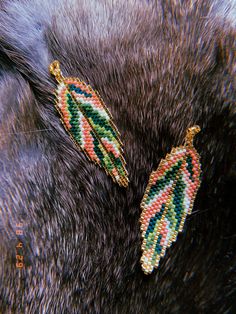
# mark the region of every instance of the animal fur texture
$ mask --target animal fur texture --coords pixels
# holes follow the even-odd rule
[[[206,0],[177,1],[173,0],[20,0],[1,0],[0,5],[0,234],[0,313],[93,313],[151,314],[192,313],[236,313],[236,234],[235,230],[236,212],[236,169],[235,47],[235,11],[230,3]],[[195,146],[201,156],[203,179],[192,214],[187,220],[183,232],[161,261],[158,269],[151,276],[144,275],[141,269],[140,203],[151,171],[157,168],[159,162],[173,147],[182,144],[187,127],[198,123],[203,131],[196,137]],[[49,75],[48,66],[55,58],[60,61],[64,76],[76,76],[90,84],[98,91],[111,111],[122,138],[131,183],[127,189],[119,187],[99,168],[90,162],[74,145],[62,125],[54,105],[55,80]],[[16,268],[16,244],[22,240],[25,269]],[[16,235],[16,225],[23,222],[23,235]]]

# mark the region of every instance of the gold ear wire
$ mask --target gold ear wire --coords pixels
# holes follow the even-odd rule
[[[201,130],[200,126],[196,125],[195,125],[192,127],[188,128],[186,134],[185,141],[184,145],[189,147],[193,147],[193,140],[196,134],[200,132]]]
[[[54,76],[59,83],[63,81],[64,77],[62,76],[60,68],[60,64],[59,61],[56,60],[54,61],[50,64],[49,69],[50,73]]]

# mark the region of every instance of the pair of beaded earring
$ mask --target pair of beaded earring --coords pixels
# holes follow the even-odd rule
[[[171,153],[167,154],[166,158],[161,161],[157,170],[152,172],[141,205],[142,214],[140,219],[142,238],[142,253],[141,262],[142,268],[145,274],[149,274],[158,266],[160,258],[164,256],[167,248],[176,240],[178,233],[182,231],[186,216],[191,213],[196,194],[200,184],[200,175],[201,171],[200,158],[196,150],[193,145],[193,138],[200,130],[200,126],[193,126],[187,130],[184,145],[172,149]],[[88,159],[94,162],[104,169],[106,173],[112,177],[113,181],[126,188],[129,182],[119,133],[113,121],[112,115],[97,92],[84,82],[74,77],[63,77],[60,70],[59,61],[54,61],[49,68],[50,72],[54,75],[59,84],[57,88],[56,97],[56,107],[61,117],[61,120],[66,130],[75,144],[84,152]]]

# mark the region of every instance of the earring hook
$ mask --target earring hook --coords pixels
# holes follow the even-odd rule
[[[60,65],[59,61],[56,60],[54,61],[50,64],[49,69],[50,73],[55,76],[56,79],[59,83],[63,81],[64,77],[63,77],[60,69]]]
[[[186,146],[193,147],[193,140],[196,134],[200,132],[201,130],[200,126],[196,125],[194,125],[194,126],[187,129],[186,138],[185,136],[185,141],[184,145]]]

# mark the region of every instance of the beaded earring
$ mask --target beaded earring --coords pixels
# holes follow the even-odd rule
[[[185,140],[185,145],[172,149],[170,154],[167,154],[166,158],[162,159],[157,170],[152,172],[141,205],[142,212],[140,220],[141,224],[142,240],[142,255],[141,260],[142,268],[145,274],[150,274],[154,268],[157,268],[161,257],[165,255],[166,249],[176,240],[178,233],[182,231],[187,214],[191,213],[196,194],[200,185],[200,177],[201,171],[200,158],[196,150],[193,145],[193,138],[200,130],[200,126],[193,126],[187,130],[187,134]]]
[[[124,187],[128,187],[128,174],[124,164],[126,164],[123,155],[122,144],[120,139],[120,135],[114,123],[110,112],[97,92],[84,82],[75,77],[63,77],[60,70],[60,66],[58,61],[53,61],[49,67],[50,72],[54,75],[58,83],[56,95],[56,107],[61,117],[61,121],[76,146],[80,148],[90,160],[97,164],[104,169],[106,173],[112,177],[113,181]]]

